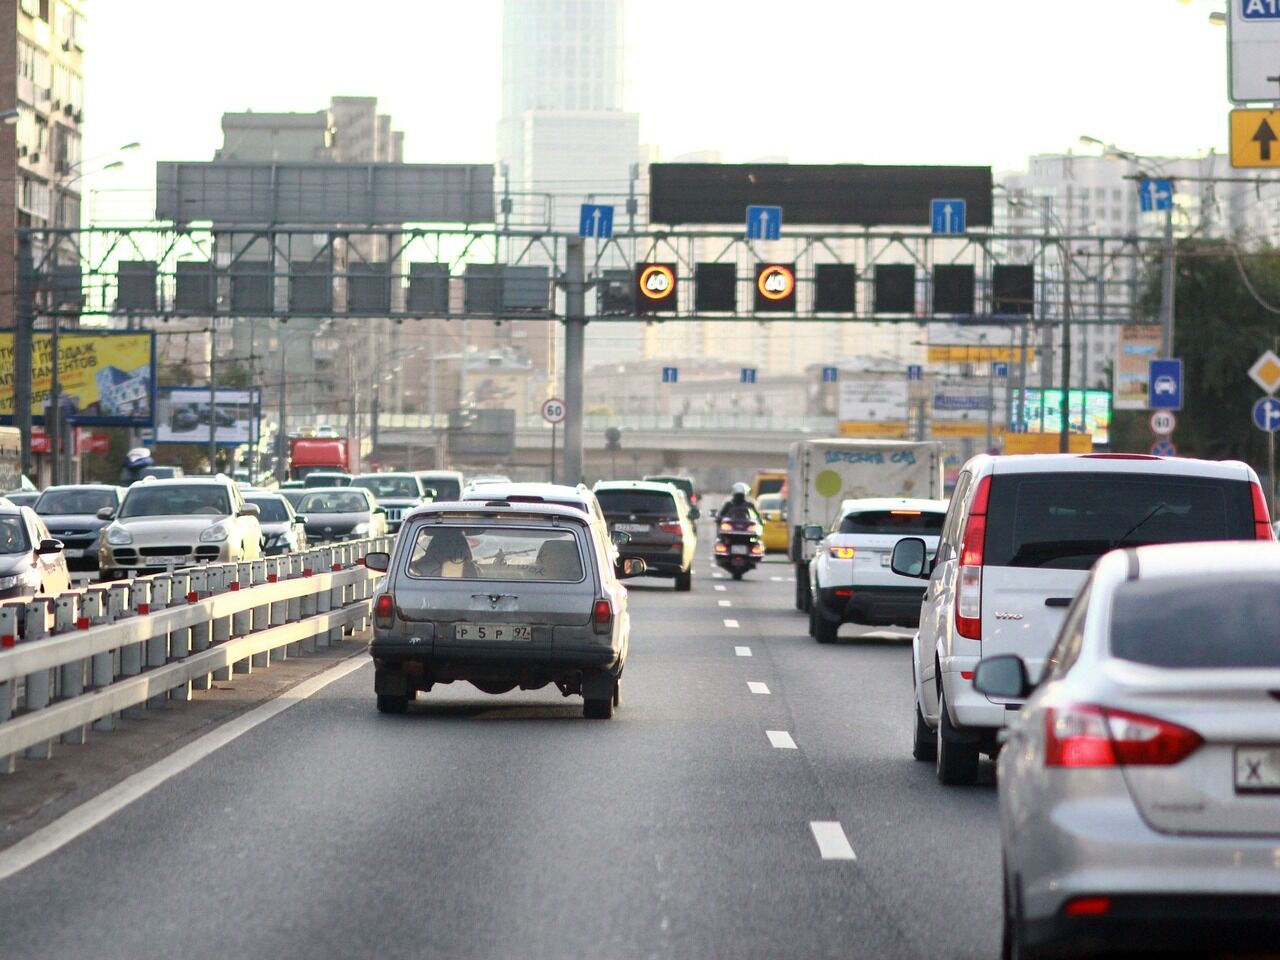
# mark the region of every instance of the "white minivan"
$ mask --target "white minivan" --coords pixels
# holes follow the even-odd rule
[[[1275,539],[1258,475],[1245,463],[1116,454],[1002,456],[978,456],[966,463],[957,480],[935,556],[921,538],[905,538],[895,547],[891,567],[897,573],[927,580],[918,632],[913,640],[914,716],[913,755],[920,760],[935,760],[939,779],[945,784],[970,784],[977,778],[979,755],[998,752],[998,733],[1017,712],[1020,702],[991,699],[973,689],[973,673],[980,658],[1014,653],[1026,663],[1032,679],[1038,676],[1070,603],[1096,559],[1116,547],[1180,542]]]

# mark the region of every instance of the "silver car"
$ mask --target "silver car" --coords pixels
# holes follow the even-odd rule
[[[1100,559],[1070,609],[1038,684],[1029,681],[1025,662],[1011,654],[981,660],[974,687],[997,704],[1028,696],[997,758],[1004,870],[1006,957],[1123,952],[1271,952],[1280,941],[1280,648],[1274,627],[1280,620],[1280,549],[1273,543],[1204,543],[1117,550]]]
[[[581,694],[586,718],[609,719],[616,705],[629,645],[628,593],[619,580],[644,573],[644,563],[628,560],[615,565],[612,551],[588,515],[574,505],[455,503],[422,506],[406,518],[393,554],[371,553],[365,557],[368,568],[388,572],[374,595],[374,634],[371,642],[378,710],[387,713],[403,713],[418,691],[429,691],[434,684],[467,681],[490,695],[554,684],[564,695]]]
[[[263,555],[268,557],[285,555],[306,550],[308,545],[305,527],[306,517],[295,512],[289,500],[274,492],[255,489],[243,490],[245,502],[257,507],[259,511],[259,522],[263,538]]]

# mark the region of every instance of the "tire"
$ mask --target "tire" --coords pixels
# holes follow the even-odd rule
[[[831,622],[820,614],[817,609],[815,604],[810,612],[814,623],[814,639],[821,644],[831,644],[836,642],[838,637],[839,622]]]
[[[808,632],[810,637],[816,637],[816,612],[811,608],[808,614]]]
[[[936,733],[928,726],[923,716],[917,699],[914,704],[914,713],[915,717],[912,756],[918,761],[935,761],[937,754]]]
[[[795,607],[797,611],[806,612],[804,600],[804,587],[799,577],[795,577]]]
[[[957,742],[953,738],[955,730],[949,718],[944,693],[939,690],[939,721],[935,736],[936,752],[935,761],[937,778],[943,785],[969,786],[975,783],[978,775],[979,753],[977,744]]]
[[[1040,952],[1027,946],[1023,939],[1021,909],[1017,897],[1011,894],[1010,883],[1006,867],[1002,864],[1002,887],[1003,897],[1001,952],[1001,960],[1036,960],[1041,956]]]
[[[382,694],[377,694],[377,709],[379,713],[388,714],[403,714],[407,713],[409,698],[406,696]]]
[[[744,575],[744,571],[740,569],[733,569],[731,572],[731,576],[733,580],[738,581],[742,580]]]
[[[677,574],[675,578],[675,590],[678,592],[687,592],[691,590],[692,582],[692,569]]]
[[[812,598],[810,586],[808,565],[804,563],[796,563],[796,573],[797,591],[801,604],[800,609],[805,612],[809,612],[812,607]]]
[[[621,697],[620,693],[621,687],[621,679],[619,677],[615,684],[612,700],[612,705],[615,710],[620,707],[621,701]]]
[[[585,719],[607,720],[612,717],[614,705],[612,697],[605,699],[584,699],[583,708],[583,715]]]

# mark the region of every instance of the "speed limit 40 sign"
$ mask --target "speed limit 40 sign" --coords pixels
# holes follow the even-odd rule
[[[541,410],[542,416],[546,422],[554,425],[561,423],[566,419],[567,411],[564,401],[557,398],[551,398],[544,401]]]

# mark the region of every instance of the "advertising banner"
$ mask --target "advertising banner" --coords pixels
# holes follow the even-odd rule
[[[183,443],[208,444],[211,418],[216,421],[215,442],[220,445],[234,446],[256,442],[258,434],[259,408],[259,391],[223,389],[216,390],[211,413],[209,389],[200,387],[163,389],[159,392],[155,436],[155,443]]]
[[[1071,389],[1070,394],[1069,415],[1071,432],[1091,435],[1093,444],[1109,444],[1112,408],[1110,391]],[[1027,433],[1059,434],[1061,430],[1062,391],[1058,389],[1045,391],[1035,388],[1028,388],[1023,399],[1023,422]]]
[[[155,366],[154,335],[150,333],[97,331],[59,333],[59,387],[68,422],[78,425],[150,426],[153,422],[155,401]],[[53,366],[50,334],[40,333],[33,338],[32,413],[34,421],[42,423],[50,392]],[[14,411],[14,349],[12,332],[0,332],[0,419],[11,423]]]
[[[947,378],[934,378],[932,389],[931,435],[936,438],[945,437],[985,437],[988,426],[988,406],[992,407],[990,420],[993,438],[1003,433],[1007,420],[1007,396],[1005,380],[997,380],[990,383],[982,379],[953,377]]]
[[[879,378],[865,377],[857,380],[851,375],[838,383],[838,429],[841,436],[880,438],[906,438],[908,431],[909,405],[909,386],[905,378]]]
[[[1120,326],[1117,344],[1114,390],[1114,408],[1121,410],[1142,410],[1148,408],[1148,374],[1151,361],[1161,357],[1162,332],[1160,325]]]

